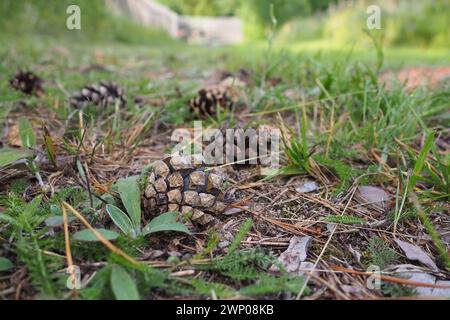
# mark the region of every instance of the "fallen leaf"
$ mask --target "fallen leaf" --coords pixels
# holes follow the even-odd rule
[[[448,288],[433,288],[432,295],[433,296],[441,296],[450,297],[450,289]],[[439,280],[434,284],[439,285],[443,285],[450,286],[450,281],[443,281]]]
[[[358,263],[361,263],[361,258],[362,254],[358,251],[352,247],[352,246],[350,243],[349,248],[350,254],[351,252],[353,256]]]
[[[299,193],[308,193],[314,191],[318,189],[318,187],[315,181],[307,181],[295,187],[295,191]]]
[[[312,271],[314,267],[314,263],[306,261],[302,262],[301,262],[298,269],[297,270],[296,274],[299,275],[299,276]]]
[[[404,265],[400,265],[392,267],[391,270],[396,273],[403,278],[412,281],[417,282],[428,283],[434,285],[450,285],[450,281],[446,281],[438,280],[436,282],[436,277],[425,272],[417,266],[408,264]],[[418,286],[414,287],[415,291],[418,296],[431,297],[450,297],[450,288],[442,288],[422,287]]]
[[[290,241],[288,248],[279,256],[278,261],[288,272],[293,273],[304,273],[304,271],[299,269],[309,268],[312,266],[308,264],[301,264],[306,261],[307,256],[307,252],[312,241],[312,237],[308,236],[300,237],[294,236]],[[272,265],[271,270],[276,271],[277,267]]]
[[[399,246],[403,251],[408,259],[411,260],[418,261],[425,265],[434,271],[438,271],[439,269],[438,268],[431,258],[419,247],[410,243],[398,239],[394,239],[394,240]]]
[[[360,197],[365,203],[374,205],[379,207],[383,209],[386,209],[388,205],[388,200],[389,200],[391,196],[381,188],[372,186],[361,186],[359,187],[358,188],[358,194]]]

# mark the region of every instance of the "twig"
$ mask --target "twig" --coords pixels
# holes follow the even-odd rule
[[[95,229],[91,226],[87,220],[75,209],[69,204],[67,202],[63,201],[63,205],[68,209],[96,236],[98,240],[110,250],[115,253],[121,256],[128,261],[133,264],[137,266],[141,264],[136,260],[128,255],[120,249],[119,248],[115,246]]]
[[[255,216],[255,217],[260,218],[265,221],[273,224],[279,227],[297,235],[304,235],[304,233],[308,233],[317,235],[321,235],[321,232],[309,228],[297,226],[282,222],[278,221],[274,219],[268,218],[260,214],[245,207],[237,205],[232,205],[232,207],[240,209],[248,212]]]
[[[94,207],[93,198],[92,192],[90,184],[90,175],[88,166],[86,162],[85,161],[84,167],[86,179],[86,183],[88,191],[90,203],[90,207],[92,208]]]
[[[73,263],[72,253],[71,252],[70,241],[68,225],[68,218],[66,209],[62,204],[61,207],[63,216],[64,230],[65,247],[67,264],[67,271],[70,275],[70,280],[73,281],[77,281],[77,277]],[[77,284],[73,282],[72,290],[73,294],[77,295],[76,294],[76,290],[75,292],[73,289],[77,288]]]
[[[337,229],[337,225],[334,225],[329,237],[315,262],[312,269],[308,275],[308,276],[297,296],[296,299],[299,300],[303,294],[304,290],[305,290],[310,279],[312,274],[317,267],[318,264],[326,250],[332,239]],[[346,211],[349,206],[349,205],[353,198],[356,188],[354,188],[352,193],[344,209],[343,210],[340,215],[342,216]]]
[[[312,273],[309,273],[313,279],[314,278],[317,281],[323,285],[324,285],[332,291],[343,300],[349,300],[351,299],[344,294],[339,291],[335,286],[316,275]]]
[[[379,275],[379,278],[384,281],[394,283],[421,287],[440,288],[450,289],[450,285],[441,285],[421,282],[403,279],[395,277],[389,276]],[[351,274],[367,276],[373,276],[373,273],[369,272],[366,272],[358,271],[334,265],[330,265],[332,269],[338,271]]]

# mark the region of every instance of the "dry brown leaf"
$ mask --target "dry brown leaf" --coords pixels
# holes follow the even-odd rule
[[[358,189],[358,195],[367,203],[379,206],[379,207],[384,209],[388,206],[388,201],[391,197],[389,194],[382,189],[378,187],[372,186],[360,186]]]
[[[418,261],[425,265],[434,271],[439,271],[438,267],[436,265],[430,257],[419,247],[410,243],[398,239],[394,239],[394,240],[399,246],[403,251],[408,259],[411,260]]]
[[[303,269],[312,267],[309,263],[305,263],[307,256],[307,252],[311,244],[313,238],[310,236],[306,236],[302,237],[294,236],[290,241],[289,247],[279,256],[278,260],[284,267],[288,272],[293,273],[302,273]],[[271,269],[273,270],[277,270],[277,268],[273,266]]]

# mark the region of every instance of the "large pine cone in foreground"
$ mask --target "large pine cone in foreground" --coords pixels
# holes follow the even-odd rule
[[[191,214],[191,220],[196,223],[203,225],[207,225],[215,221],[214,215],[222,213],[227,206],[223,191],[224,187],[224,179],[223,175],[213,168],[209,168],[193,163],[193,158],[184,156],[178,156],[174,155],[155,162],[148,174],[145,188],[143,196],[143,209],[145,218],[170,211],[178,211],[184,214]]]
[[[9,80],[11,87],[26,94],[31,95],[41,96],[45,93],[43,86],[44,81],[40,77],[33,73],[29,71],[22,71],[20,70]]]
[[[70,98],[69,102],[72,107],[77,108],[81,108],[87,104],[91,104],[102,107],[113,106],[118,103],[120,107],[124,107],[126,104],[125,93],[123,89],[113,82],[106,81],[102,81],[97,85],[89,85],[85,87],[79,92]]]

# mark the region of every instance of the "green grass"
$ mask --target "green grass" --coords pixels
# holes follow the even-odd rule
[[[434,242],[436,250],[447,263],[445,251],[431,219],[426,215],[435,206],[444,206],[448,195],[448,159],[432,143],[436,138],[430,135],[421,154],[417,142],[430,132],[449,128],[443,115],[447,110],[448,93],[445,89],[421,90],[409,94],[400,85],[388,91],[378,83],[377,72],[380,56],[372,47],[339,47],[313,42],[283,46],[277,43],[269,55],[266,43],[245,44],[235,47],[209,48],[188,45],[167,39],[165,35],[157,31],[143,31],[138,27],[135,39],[127,39],[117,29],[107,36],[87,34],[76,42],[64,34],[33,37],[33,33],[18,39],[11,33],[0,35],[4,41],[0,51],[0,92],[2,111],[0,118],[2,129],[8,112],[21,112],[22,116],[47,107],[60,123],[68,123],[68,128],[61,138],[63,150],[78,156],[83,140],[76,113],[67,106],[67,97],[86,85],[104,80],[114,80],[127,90],[128,106],[123,110],[110,109],[101,111],[91,105],[85,111],[84,120],[87,138],[102,142],[108,155],[126,142],[125,132],[139,125],[144,128],[121,159],[128,165],[136,148],[154,139],[153,121],[158,121],[165,130],[190,125],[192,118],[187,109],[186,102],[202,84],[206,73],[221,69],[235,71],[241,68],[250,69],[255,84],[245,89],[248,112],[246,126],[285,121],[290,137],[285,137],[287,149],[283,155],[288,161],[287,175],[311,175],[328,182],[327,196],[333,197],[347,193],[353,183],[365,181],[378,182],[398,189],[401,197],[413,188],[424,211],[416,215],[394,220],[405,228],[412,223],[422,223]],[[168,275],[184,264],[178,257],[167,258],[168,267],[161,270],[131,265],[99,244],[86,246],[73,241],[72,248],[75,262],[108,262],[97,273],[87,288],[80,291],[80,299],[106,299],[119,298],[116,278],[124,279],[130,296],[150,297],[156,292],[171,296],[178,295],[192,297],[210,298],[213,294],[220,298],[241,296],[279,298],[282,293],[297,294],[304,282],[303,277],[294,277],[283,272],[277,275],[265,275],[272,264],[276,263],[274,252],[245,248],[241,242],[260,226],[248,219],[234,235],[234,241],[228,245],[228,254],[219,254],[219,233],[216,229],[205,232],[203,241],[193,245],[200,251],[193,259],[212,258],[206,264],[189,266],[203,274],[195,278],[175,278]],[[58,186],[56,193],[39,194],[29,203],[22,196],[30,180],[16,180],[8,186],[10,193],[1,193],[1,205],[6,211],[0,215],[1,238],[14,240],[13,248],[6,253],[16,267],[26,266],[29,271],[31,285],[39,296],[65,298],[68,292],[65,286],[66,274],[57,273],[64,267],[64,258],[44,255],[44,251],[65,255],[64,240],[61,229],[51,238],[44,219],[55,215],[55,209],[63,199],[74,206],[96,225],[106,224],[100,213],[104,203],[79,187]],[[421,49],[393,48],[384,50],[384,69],[410,65],[446,65],[450,63],[448,49],[426,51]],[[41,98],[25,96],[10,89],[8,81],[19,67],[33,70],[46,80],[46,95]],[[371,262],[384,267],[397,261],[396,253],[382,239],[368,241]],[[115,243],[125,252],[137,258],[147,250],[153,250],[155,243],[141,236],[134,240],[122,234]],[[325,213],[326,221],[347,225],[360,225],[366,221],[349,213],[342,216]],[[21,121],[21,138],[37,150],[42,147],[36,143],[43,137],[31,135],[28,122]],[[164,106],[134,104],[133,98],[139,95],[165,100]],[[235,120],[240,114],[225,113],[207,122],[218,126],[227,119]],[[18,159],[16,154],[3,154],[1,165],[10,164]],[[82,73],[79,68],[101,63],[105,68]],[[264,79],[278,77],[283,81],[277,86],[269,86]],[[283,94],[287,89],[299,92],[300,98],[287,97]],[[414,206],[405,196],[404,211],[411,211]],[[408,170],[421,177],[409,180],[411,185],[407,188]],[[374,161],[373,153],[380,155],[385,164]],[[103,196],[104,201],[113,203],[112,196]],[[77,230],[82,226],[76,222],[72,227]],[[26,106],[20,109],[18,102],[25,102]]]
[[[328,59],[335,59],[339,60],[346,56],[360,61],[369,62],[374,60],[376,55],[375,51],[370,43],[362,44],[358,42],[341,45],[332,43],[331,40],[322,39],[320,40],[314,40],[290,43],[287,47],[295,53],[300,53],[319,54]],[[400,67],[405,67],[409,65],[448,65],[450,62],[450,50],[443,48],[423,48],[402,46],[404,47],[389,47],[385,48],[384,52],[387,64],[387,67],[399,68]]]

